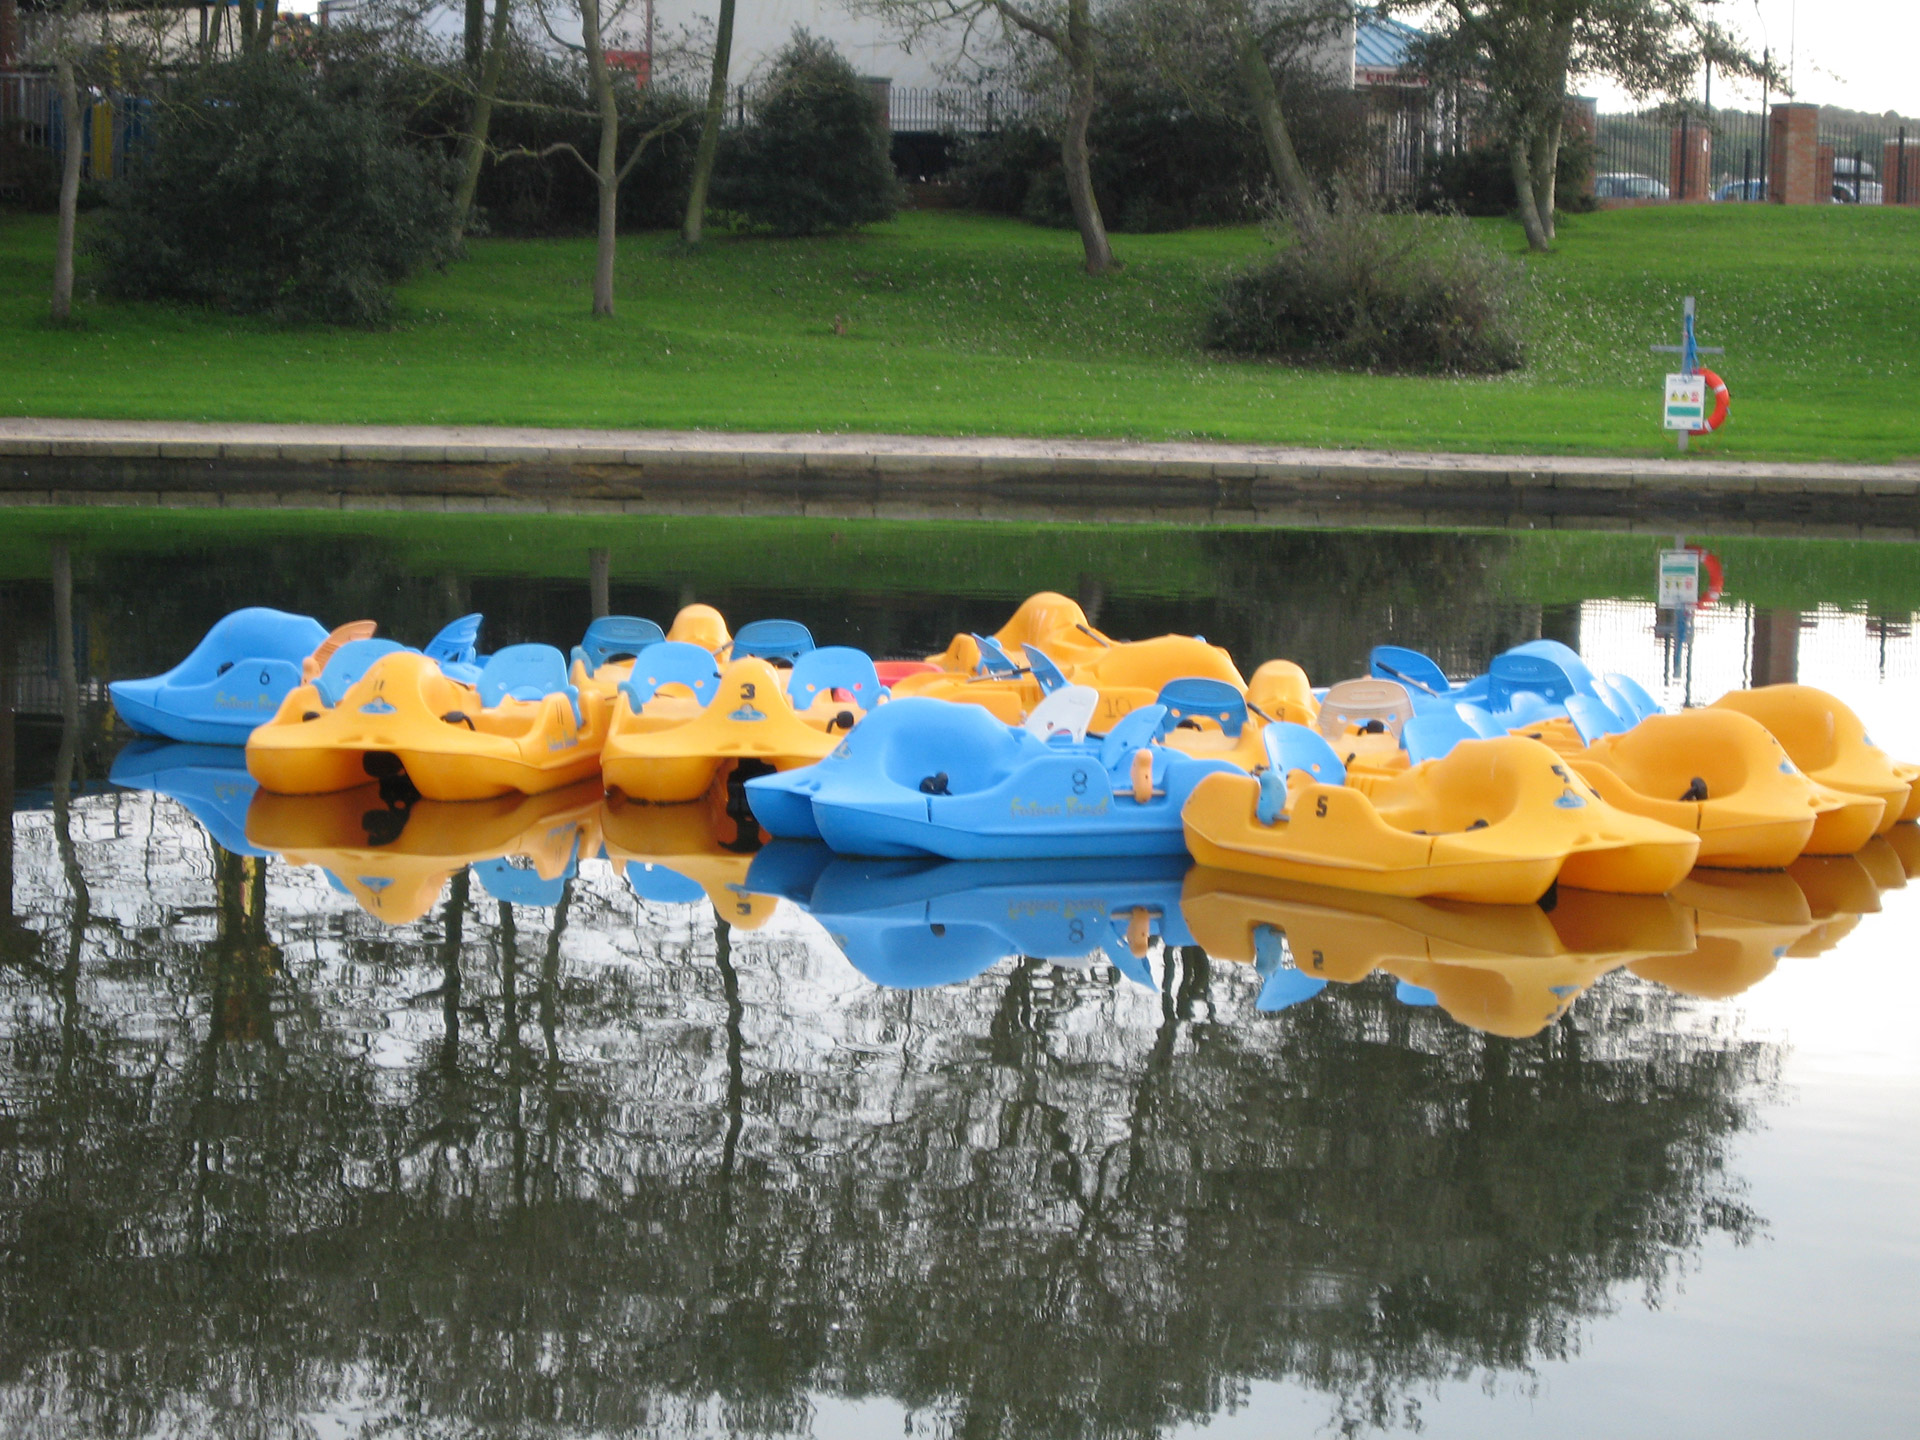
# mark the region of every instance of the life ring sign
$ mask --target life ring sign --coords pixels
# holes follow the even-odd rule
[[[1674,374],[1666,376],[1665,399],[1665,428],[1696,436],[1711,434],[1727,420],[1730,409],[1730,394],[1724,381],[1713,371],[1702,368],[1692,374]]]

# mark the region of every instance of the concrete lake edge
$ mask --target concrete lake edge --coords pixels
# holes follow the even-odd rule
[[[1920,539],[1920,463],[1874,465],[1371,452],[1192,443],[823,434],[104,421],[0,417],[0,506],[133,506],[586,514],[726,515],[1269,526],[1625,529],[1901,540]]]

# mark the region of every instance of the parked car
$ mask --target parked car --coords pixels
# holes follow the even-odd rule
[[[1667,185],[1647,175],[1634,173],[1609,173],[1595,176],[1595,199],[1667,199],[1671,196]]]
[[[1717,201],[1760,201],[1765,199],[1765,181],[1757,178],[1737,180],[1726,183],[1713,192],[1713,199]]]
[[[1883,185],[1873,180],[1856,180],[1849,177],[1843,180],[1837,177],[1831,191],[1834,203],[1858,203],[1876,205],[1884,203]]]

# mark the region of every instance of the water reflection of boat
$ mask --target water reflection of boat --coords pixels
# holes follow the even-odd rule
[[[597,780],[533,796],[508,795],[485,801],[391,803],[376,785],[313,796],[289,796],[261,790],[247,812],[246,838],[262,850],[280,852],[290,864],[322,866],[332,883],[372,915],[388,924],[406,924],[429,912],[452,875],[464,867],[506,858],[511,863],[480,872],[482,882],[496,897],[518,903],[552,904],[536,881],[562,881],[580,856],[598,853],[601,791]],[[535,881],[519,879],[522,861]]]
[[[1659,956],[1635,962],[1631,967],[1636,974],[1684,994],[1707,999],[1725,998],[1745,991],[1772,972],[1781,957],[1816,927],[1805,893],[1788,874],[1777,872],[1739,872],[1701,869],[1673,891],[1674,900],[1692,911],[1697,944],[1691,952]]]
[[[1182,856],[1147,856],[1129,860],[1070,859],[1014,862],[831,859],[809,864],[824,848],[791,844],[772,847],[754,867],[751,885],[774,887],[820,922],[849,961],[873,982],[898,989],[963,983],[1012,954],[1070,965],[1082,965],[1103,954],[1132,979],[1155,986],[1147,959],[1154,939],[1172,947],[1193,943],[1180,910],[1181,881],[1189,863]]]
[[[738,929],[754,929],[764,924],[777,908],[777,895],[758,892],[747,886],[748,870],[765,837],[749,815],[744,820],[729,810],[724,783],[697,800],[667,806],[633,802],[616,795],[605,799],[599,821],[607,858],[621,868],[630,886],[641,899],[658,903],[691,903],[709,899],[719,916]]]
[[[258,856],[266,853],[247,842],[245,815],[258,787],[245,768],[244,751],[229,745],[205,745],[138,738],[123,747],[112,763],[108,780],[117,787],[158,793],[184,806],[222,849],[241,855]]]
[[[1368,894],[1198,867],[1187,878],[1182,907],[1195,940],[1215,959],[1254,963],[1264,976],[1260,1005],[1269,1010],[1310,998],[1327,982],[1354,984],[1379,969],[1403,982],[1403,998],[1436,1003],[1455,1019],[1476,1029],[1518,1038],[1548,1025],[1603,974],[1653,955],[1690,952],[1695,942],[1688,911],[1663,896],[1626,896],[1561,890],[1553,907],[1480,905]]]

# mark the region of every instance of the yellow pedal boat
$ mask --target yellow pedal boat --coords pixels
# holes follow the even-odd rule
[[[757,657],[735,660],[706,687],[693,691],[695,704],[704,690],[705,703],[690,711],[687,696],[658,693],[656,676],[636,674],[633,686],[621,694],[599,762],[606,787],[632,800],[661,804],[694,801],[713,787],[723,767],[750,762],[776,770],[793,769],[825,758],[864,712],[854,703],[834,700],[831,684],[817,693],[806,691],[808,671],[798,666],[787,676]],[[814,701],[804,712],[789,701],[788,685],[797,683]],[[658,655],[644,655],[635,667],[643,672]]]
[[[612,695],[582,696],[569,684],[560,652],[545,646],[511,646],[490,658],[477,687],[449,679],[434,661],[416,652],[396,651],[381,656],[329,706],[322,697],[321,681],[291,690],[273,719],[253,732],[246,749],[248,770],[264,788],[283,794],[326,794],[403,773],[424,798],[441,801],[481,800],[511,793],[537,794],[585,780],[597,771]],[[547,690],[537,699],[514,699],[514,677],[532,677],[529,693]]]
[[[1315,780],[1309,770],[1289,768],[1284,808],[1261,820],[1263,780],[1222,773],[1201,780],[1182,811],[1189,849],[1201,864],[1381,894],[1511,904],[1535,902],[1555,884],[1622,893],[1661,894],[1671,889],[1692,867],[1700,846],[1696,835],[1610,807],[1551,750],[1536,741],[1513,736],[1463,742],[1447,755],[1360,788]],[[1325,753],[1323,776],[1342,776],[1338,760],[1317,736],[1312,739]],[[1299,728],[1272,725],[1269,738]]]
[[[1899,821],[1920,819],[1920,800],[1914,782],[1920,779],[1920,766],[1895,761],[1871,742],[1859,717],[1845,704],[1827,692],[1811,686],[1784,684],[1732,692],[1715,702],[1713,706],[1749,715],[1770,730],[1791,758],[1811,779],[1833,789],[1883,800],[1886,809],[1875,832],[1883,834]]]
[[[1026,645],[1038,644],[1054,664],[1064,667],[1085,662],[1116,643],[1093,627],[1079,603],[1056,592],[1038,592],[1023,601],[1007,622],[989,638],[1019,665],[1027,666]],[[956,634],[945,651],[927,658],[929,663],[950,674],[971,675],[980,669],[983,656],[979,638],[971,633]]]
[[[1851,853],[1870,839],[1881,817],[1869,798],[1845,794],[1816,783],[1798,769],[1766,726],[1737,710],[1712,708],[1650,716],[1626,731],[1598,738],[1585,748],[1564,752],[1568,763],[1614,807],[1699,833],[1701,866],[1756,870],[1781,869],[1804,853]]]
[[[1258,962],[1262,926],[1284,935],[1294,964],[1305,976],[1351,984],[1380,969],[1429,993],[1454,1020],[1479,1030],[1517,1038],[1535,1033],[1564,1013],[1578,995],[1611,970],[1655,956],[1691,951],[1695,940],[1687,909],[1666,898],[1564,891],[1550,912],[1538,906],[1488,906],[1367,894],[1198,867],[1186,877],[1181,913],[1195,939],[1214,960]]]
[[[372,783],[326,794],[290,795],[257,791],[245,821],[250,844],[282,854],[291,865],[317,865],[367,913],[389,925],[407,924],[427,914],[445,891],[448,880],[463,867],[505,857],[524,859],[542,880],[561,879],[578,859],[599,853],[600,787],[592,781],[534,796],[512,794],[474,803],[455,804],[427,801],[395,805]]]

